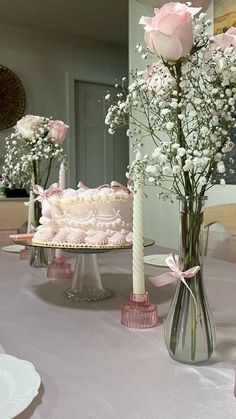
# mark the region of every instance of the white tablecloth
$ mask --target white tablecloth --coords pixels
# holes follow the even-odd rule
[[[114,251],[99,255],[99,263],[104,285],[114,289],[114,296],[110,299],[94,303],[78,303],[67,300],[62,294],[63,285],[47,280],[45,269],[30,268],[27,261],[20,261],[18,255],[0,252],[0,257],[1,268],[0,279],[0,343],[5,352],[32,362],[41,376],[42,382],[38,396],[24,413],[19,415],[20,419],[113,419],[225,419],[236,418],[236,400],[233,394],[236,353],[236,265],[206,258],[205,265],[206,285],[217,328],[217,346],[213,357],[209,363],[198,367],[181,364],[170,359],[163,340],[163,325],[144,331],[136,331],[123,327],[120,323],[120,305],[128,296],[131,286],[131,251]],[[157,289],[147,280],[147,285],[152,301],[158,304],[159,316],[165,316],[174,290],[174,284]],[[165,249],[154,247],[146,249],[146,253],[164,253]],[[163,269],[147,267],[147,274],[163,273]]]

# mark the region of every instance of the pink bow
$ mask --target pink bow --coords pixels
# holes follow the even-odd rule
[[[131,191],[131,188],[133,183],[131,179],[129,179],[127,183],[127,186],[125,186],[120,183],[116,181],[112,181],[111,184],[111,188],[115,190],[116,188],[116,190],[120,189],[118,190],[123,190],[128,193],[132,192]]]
[[[128,193],[130,193],[131,192],[132,180],[129,179],[127,183],[127,187],[116,181],[112,181],[111,184],[104,184],[98,187],[97,189],[100,190],[104,188],[111,188],[114,190],[116,189],[123,190]],[[85,185],[84,184],[81,180],[78,185],[78,189],[79,188],[87,190],[90,189],[90,188]]]
[[[200,270],[200,266],[195,266],[185,271],[181,271],[179,268],[179,256],[175,255],[174,253],[170,253],[166,258],[165,261],[166,263],[170,268],[173,272],[168,272],[152,278],[149,278],[154,285],[159,287],[173,282],[177,279],[179,279],[182,281],[189,291],[193,299],[197,313],[198,316],[198,309],[196,299],[192,291],[185,280],[185,278],[191,278],[196,275],[196,273]]]
[[[81,180],[77,186],[80,190],[81,187],[81,189],[85,189],[86,190],[91,189],[85,185],[84,184]]]
[[[48,189],[44,190],[42,186],[38,185],[35,185],[33,188],[34,193],[38,194],[39,196],[34,200],[37,200],[41,202],[42,204],[42,215],[49,218],[51,217],[51,214],[50,205],[48,201],[48,197],[61,192],[61,190],[59,187],[58,183],[53,183]]]
[[[61,192],[61,190],[58,183],[53,183],[49,188],[44,190],[42,186],[38,185],[35,185],[33,188],[34,193],[38,194],[39,195],[36,199],[41,202],[43,202],[43,200],[48,198],[48,197],[60,192]]]

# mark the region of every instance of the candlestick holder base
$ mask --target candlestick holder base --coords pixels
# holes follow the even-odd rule
[[[143,329],[150,328],[155,326],[159,324],[156,304],[150,303],[149,298],[148,291],[143,294],[135,294],[132,292],[130,292],[129,299],[122,304],[121,319],[121,323],[125,326],[132,329]]]
[[[28,258],[29,251],[29,247],[23,247],[25,248],[21,250],[20,253],[20,260],[27,260]]]
[[[64,279],[71,278],[72,276],[71,265],[64,260],[66,259],[62,256],[58,257],[55,256],[52,262],[48,265],[47,270],[47,277],[53,279]]]

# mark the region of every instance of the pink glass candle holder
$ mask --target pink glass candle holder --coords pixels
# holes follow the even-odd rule
[[[48,265],[47,270],[47,277],[53,279],[64,279],[71,278],[72,276],[71,265],[64,260],[66,259],[62,256],[58,257],[54,255],[53,261]]]
[[[28,259],[29,249],[28,247],[24,247],[24,249],[20,250],[20,260],[26,260]]]
[[[136,329],[144,329],[153,327],[159,324],[156,304],[150,303],[149,298],[148,291],[143,294],[135,294],[132,292],[130,292],[129,299],[122,304],[121,319],[121,323],[125,326],[129,328]]]

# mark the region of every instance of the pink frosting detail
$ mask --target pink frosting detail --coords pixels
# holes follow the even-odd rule
[[[50,228],[45,228],[47,229],[37,231],[34,236],[34,240],[35,239],[43,241],[51,241],[54,235],[54,233],[52,229]]]
[[[65,198],[72,198],[77,197],[77,193],[74,189],[68,188],[69,189],[65,189],[62,194],[62,197]]]
[[[126,243],[126,240],[124,235],[118,232],[113,235],[113,236],[109,238],[109,244],[116,245],[122,245]]]
[[[84,183],[80,181],[78,185],[78,193],[80,193],[83,191],[92,191],[92,194],[96,194],[97,191],[101,191],[99,192],[105,195],[113,192],[122,191],[129,194],[132,186],[132,180],[128,180],[127,185],[128,186],[125,186],[120,183],[116,181],[112,181],[111,184],[106,184],[96,187],[98,188],[91,189],[85,185],[84,184]]]
[[[100,190],[100,195],[104,196],[112,194],[114,192],[109,188],[105,187]]]
[[[87,236],[85,239],[85,243],[90,244],[94,244],[103,245],[108,244],[108,238],[106,234],[101,232],[91,236]]]
[[[64,229],[61,230],[56,234],[52,240],[54,242],[66,242],[68,238],[69,233],[68,230]]]
[[[132,243],[133,241],[133,233],[131,232],[129,232],[126,237],[126,241],[129,243]]]
[[[68,242],[75,243],[83,243],[86,236],[86,233],[84,231],[80,230],[76,230],[72,232],[68,235]]]

